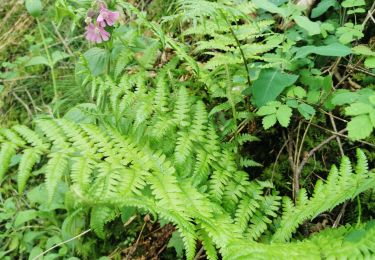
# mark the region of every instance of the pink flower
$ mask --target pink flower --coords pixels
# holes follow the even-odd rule
[[[100,26],[105,27],[106,23],[109,26],[113,26],[119,17],[119,12],[113,12],[107,9],[105,5],[102,4],[100,8],[100,11],[97,21],[100,25]]]
[[[103,41],[108,41],[110,36],[110,35],[103,27],[96,25],[95,25],[92,23],[90,23],[86,28],[86,39],[93,42],[100,43]]]

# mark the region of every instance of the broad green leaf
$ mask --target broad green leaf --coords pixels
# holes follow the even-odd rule
[[[257,115],[262,116],[273,114],[275,114],[277,110],[275,106],[262,106],[257,113]]]
[[[375,56],[375,52],[371,50],[368,46],[364,45],[359,45],[354,47],[353,46],[352,50],[354,54],[360,55],[371,56]]]
[[[323,0],[312,10],[311,14],[311,18],[316,18],[325,13],[329,8],[337,5],[337,0]]]
[[[363,139],[369,136],[370,136],[371,132],[372,132],[373,128],[372,124],[368,115],[360,115],[353,118],[352,119],[347,125],[348,133],[349,138],[356,140]]]
[[[30,14],[32,16],[36,18],[37,17],[39,17],[42,11],[43,7],[41,1],[42,0],[25,0],[25,5],[27,10]]]
[[[107,51],[104,49],[94,47],[84,53],[84,56],[88,63],[89,70],[90,70],[93,75],[93,76],[97,76],[103,73],[106,68],[107,68],[109,59],[109,55]]]
[[[271,13],[275,13],[281,15],[282,17],[286,17],[286,10],[282,8],[281,8],[276,5],[272,3],[267,0],[253,0],[252,3],[256,6],[261,9],[263,9]]]
[[[39,246],[35,246],[37,247],[34,247],[31,251],[28,259],[30,260],[34,260],[37,256],[41,254],[43,251]],[[43,258],[42,257],[38,258],[38,259],[42,260]]]
[[[375,106],[375,94],[373,94],[367,98],[369,99],[369,100],[371,104]]]
[[[363,114],[365,114],[369,113],[374,110],[372,106],[368,104],[362,103],[353,103],[355,104],[351,104],[349,107],[345,108],[345,114],[348,116],[355,116]]]
[[[271,114],[273,115],[269,115],[263,118],[262,123],[265,130],[266,128],[266,130],[270,128],[271,127],[276,124],[277,120],[277,118],[275,114]]]
[[[95,121],[95,116],[88,112],[90,111],[94,111],[98,108],[95,104],[89,103],[83,103],[73,107],[65,113],[64,118],[77,123],[94,123]]]
[[[277,110],[276,115],[277,119],[281,126],[286,127],[288,127],[289,123],[290,123],[290,119],[292,115],[292,109],[286,105],[283,105]]]
[[[368,57],[365,61],[364,63],[365,67],[370,68],[375,68],[375,58],[374,56],[372,57]]]
[[[275,100],[282,92],[286,87],[290,86],[296,82],[298,75],[288,74],[282,72],[278,70],[272,69],[265,69],[260,72],[258,79],[254,81],[251,90],[253,94],[254,99],[256,107],[261,107],[271,101]]]
[[[43,56],[37,56],[32,58],[24,65],[26,66],[43,65],[50,66],[50,65],[47,58]]]
[[[320,34],[320,32],[321,32],[319,23],[315,22],[313,22],[310,20],[305,16],[294,16],[293,18],[297,25],[299,26],[308,32],[309,35],[313,35]]]
[[[334,43],[324,46],[310,46],[312,45],[302,47],[297,50],[295,57],[295,59],[297,59],[305,57],[310,54],[315,54],[323,56],[340,57],[347,56],[345,55],[351,54],[351,49],[348,47],[339,43]]]
[[[61,60],[65,59],[69,57],[70,57],[70,55],[64,52],[58,51],[56,51],[52,53],[52,63],[55,64]]]
[[[346,0],[341,3],[342,7],[347,8],[359,6],[362,6],[366,4],[365,1],[366,0]]]
[[[176,232],[173,232],[172,236],[169,241],[167,247],[170,248],[170,247],[174,248],[176,252],[178,257],[181,258],[183,257],[183,253],[184,245],[183,241],[178,231],[174,231]]]
[[[27,222],[36,218],[38,214],[39,213],[35,210],[31,209],[32,210],[27,210],[18,212],[15,218],[14,225],[14,227],[18,227]]]
[[[374,110],[370,112],[369,115],[370,120],[372,124],[373,128],[375,128],[375,110]]]
[[[333,105],[340,106],[340,105],[349,104],[354,102],[358,100],[359,96],[358,93],[354,92],[350,92],[349,90],[342,90],[338,93],[335,93],[331,101]]]
[[[357,9],[348,10],[347,14],[349,15],[351,14],[364,13],[367,11],[363,8],[355,8]]]
[[[311,119],[312,116],[314,116],[316,111],[315,110],[312,106],[309,105],[304,103],[302,103],[298,106],[298,110],[304,118],[308,120]]]
[[[278,6],[279,6],[289,1],[287,0],[269,0],[269,2],[270,2]]]

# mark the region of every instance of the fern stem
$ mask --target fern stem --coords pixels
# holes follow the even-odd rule
[[[357,197],[358,211],[357,226],[356,224],[357,228],[361,223],[362,211],[360,198],[359,194]]]
[[[49,50],[44,36],[43,29],[40,22],[38,18],[36,18],[38,28],[42,41],[46,54],[51,72],[51,76],[53,85],[54,95],[53,101],[55,101],[58,99],[57,86],[55,73],[54,66]]]
[[[241,54],[246,71],[248,84],[249,88],[251,86],[251,82],[249,69],[247,64],[245,55],[241,47],[241,44],[238,39],[234,32],[232,27],[230,23],[228,21],[225,15],[221,9],[220,11],[221,13],[226,22],[227,23],[231,33],[236,42]]]

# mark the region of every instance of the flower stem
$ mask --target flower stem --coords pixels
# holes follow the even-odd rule
[[[54,69],[54,65],[52,59],[44,36],[43,29],[40,22],[38,18],[36,18],[37,23],[40,35],[42,39],[43,44],[46,54],[50,69],[51,73],[52,80],[54,93],[54,97],[52,102],[56,101],[58,98],[57,86],[56,82],[56,78]]]

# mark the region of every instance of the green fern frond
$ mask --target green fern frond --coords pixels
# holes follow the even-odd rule
[[[5,142],[1,144],[0,155],[0,182],[2,181],[4,176],[8,169],[8,168],[10,165],[12,157],[16,154],[16,147],[13,143],[7,142]]]
[[[189,114],[191,107],[190,98],[187,91],[185,87],[180,87],[178,92],[177,99],[175,106],[174,118],[177,124],[182,127],[186,127],[190,125],[190,114]]]
[[[4,128],[0,128],[0,134],[5,137],[6,141],[7,140],[17,147],[23,147],[25,144],[25,142],[18,134],[13,131],[9,129]]]
[[[200,229],[198,232],[199,239],[201,240],[206,253],[207,258],[210,260],[217,260],[218,258],[216,249],[212,240],[204,229]]]
[[[104,228],[105,224],[113,220],[116,216],[116,212],[112,208],[104,206],[97,206],[93,208],[92,208],[91,212],[90,225],[91,227],[94,231],[100,238],[104,239],[106,235],[104,231]]]
[[[283,215],[280,225],[273,237],[273,241],[279,241],[283,242],[289,240],[296,229],[304,220],[310,219],[325,211],[333,209],[336,206],[345,201],[353,198],[367,189],[375,187],[375,177],[367,172],[357,174],[353,174],[350,162],[347,157],[343,157],[342,161],[340,165],[340,171],[333,165],[325,183],[318,181],[314,190],[312,197],[309,200],[303,189],[295,207],[291,208],[289,200],[284,200],[287,204],[286,208],[287,210]],[[358,153],[362,158],[362,155],[359,151]]]
[[[22,193],[24,190],[28,180],[31,174],[33,166],[40,160],[41,155],[41,151],[35,148],[31,148],[24,150],[24,151],[19,165],[17,178],[18,190],[19,193]]]
[[[57,188],[57,187],[68,167],[68,160],[66,155],[62,153],[55,153],[50,155],[50,158],[47,164],[46,169],[46,185],[47,189],[48,201],[51,202],[56,192]]]

